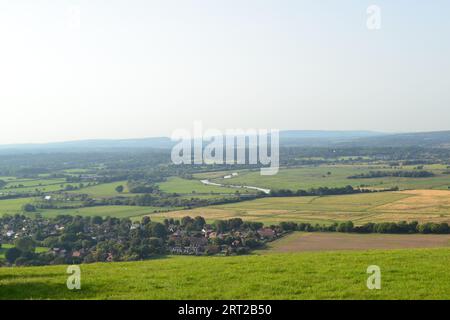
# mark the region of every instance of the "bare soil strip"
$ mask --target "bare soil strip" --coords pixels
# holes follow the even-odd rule
[[[394,235],[372,234],[367,235],[334,233],[308,233],[296,232],[272,243],[270,246],[270,251],[275,252],[291,252],[314,251],[352,250],[383,249],[420,248],[445,247],[450,246],[450,235]]]

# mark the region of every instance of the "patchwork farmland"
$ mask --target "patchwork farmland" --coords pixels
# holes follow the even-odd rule
[[[400,221],[439,222],[450,222],[450,191],[444,190],[411,190],[398,192],[386,192],[363,194],[315,197],[291,197],[258,199],[235,204],[230,204],[155,214],[151,216],[157,218],[180,218],[187,215],[194,216],[200,215],[212,221],[219,219],[240,218],[252,221],[259,221],[269,224],[285,221],[321,223],[328,223],[351,220],[356,224],[362,224],[368,222],[396,222]]]
[[[328,187],[342,187],[349,185],[356,187],[362,186],[375,189],[383,189],[393,187],[397,187],[401,190],[408,189],[447,189],[450,185],[450,175],[446,165],[433,165],[423,166],[422,170],[432,172],[435,176],[424,178],[392,177],[382,177],[367,179],[349,179],[349,177],[364,174],[373,171],[394,172],[399,170],[408,171],[415,171],[415,166],[403,166],[394,168],[385,164],[324,165],[280,168],[278,174],[270,176],[261,176],[258,170],[241,170],[238,175],[229,179],[224,179],[222,177],[230,173],[222,172],[218,175],[199,174],[195,177],[200,178],[210,177],[215,182],[226,184],[248,185],[271,189],[287,189],[296,190],[300,189],[307,190],[311,188]]]

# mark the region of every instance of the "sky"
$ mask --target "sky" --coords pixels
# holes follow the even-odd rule
[[[369,130],[391,132],[450,130],[450,2],[446,0],[422,1],[392,0],[138,0],[0,0],[0,144],[27,143],[90,139],[107,139],[170,136],[175,129],[192,129],[195,121],[201,121],[205,129],[228,129]],[[374,18],[366,9],[375,4],[380,10],[375,21],[380,28],[368,28],[367,21]]]

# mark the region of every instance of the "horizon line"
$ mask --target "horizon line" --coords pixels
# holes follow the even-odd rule
[[[107,142],[118,141],[141,140],[152,139],[170,139],[172,137],[165,135],[153,136],[134,137],[126,138],[86,138],[62,140],[54,140],[42,142],[28,142],[6,143],[0,143],[0,147],[6,147],[41,146],[51,144],[76,143],[77,142],[99,142],[103,141]],[[421,130],[415,131],[400,131],[396,132],[390,131],[366,130],[332,130],[310,129],[305,130],[301,129],[285,129],[279,130],[280,134],[282,132],[338,132],[342,133],[349,132],[364,132],[378,134],[391,135],[402,134],[425,133],[433,133],[450,131],[450,129],[446,130],[435,130],[425,131]]]

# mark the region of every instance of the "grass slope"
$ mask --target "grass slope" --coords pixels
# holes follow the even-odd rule
[[[435,249],[394,250],[388,251],[377,250],[361,252],[331,252],[288,254],[273,254],[227,257],[172,257],[139,262],[81,265],[81,274],[82,288],[78,291],[70,291],[66,288],[67,266],[30,267],[22,268],[0,268],[0,299],[450,299],[450,274],[447,269],[450,264],[450,249]],[[367,277],[366,270],[369,265],[379,265],[382,273],[382,290],[368,290],[366,286]]]

